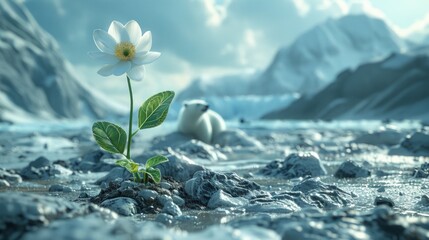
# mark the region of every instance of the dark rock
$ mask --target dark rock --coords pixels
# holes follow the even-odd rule
[[[110,159],[114,159],[114,156],[110,153],[105,152],[100,150],[96,150],[96,151],[91,152],[81,157],[75,158],[70,159],[70,164],[72,169],[76,171],[91,172],[107,172],[118,166],[112,162],[107,162],[104,160]]]
[[[63,185],[55,184],[53,186],[52,184],[49,188],[49,192],[62,192],[64,190],[64,186]]]
[[[313,239],[373,239],[429,239],[429,217],[414,217],[402,216],[385,206],[380,206],[367,213],[363,213],[360,211],[347,210],[347,209],[331,211],[324,213],[314,213],[298,212],[288,216],[276,218],[272,218],[264,216],[249,217],[244,219],[233,220],[228,224],[236,227],[245,227],[250,228],[260,226],[268,229],[272,229],[284,239],[304,239],[308,240]]]
[[[385,205],[391,207],[392,209],[395,205],[392,199],[386,197],[378,196],[377,196],[374,201],[374,205],[377,206],[381,205]]]
[[[419,167],[421,168],[415,169],[414,168],[413,177],[418,178],[428,178],[429,176],[429,162],[425,163],[424,163]]]
[[[326,171],[321,162],[317,153],[311,152],[309,153],[305,153],[291,154],[282,162],[278,161],[274,161],[265,166],[260,172],[265,175],[272,176],[280,177],[288,179],[309,176],[314,177],[319,176],[326,175]]]
[[[191,140],[186,142],[178,146],[175,150],[191,158],[192,159],[199,159],[213,161],[227,160],[227,157],[217,149],[214,147],[210,145],[198,140],[193,139]]]
[[[157,197],[157,201],[163,206],[164,206],[169,202],[173,202],[173,200],[170,196],[166,195],[158,195]]]
[[[48,197],[35,194],[8,192],[2,192],[0,195],[0,219],[0,231],[3,239],[17,239],[25,232],[48,224],[58,219],[68,219],[87,215],[93,213],[97,213],[99,219],[113,219],[117,217],[117,215],[106,209],[99,208],[98,206],[92,204],[88,205],[82,205],[59,198]]]
[[[43,157],[40,157],[35,160],[31,162],[30,162],[28,166],[22,169],[20,175],[25,179],[33,180],[46,179],[63,176],[67,176],[72,174],[72,171],[60,165],[56,164],[51,164],[49,160]]]
[[[171,189],[172,185],[167,182],[160,182],[159,184],[161,188],[167,189],[167,190]]]
[[[337,170],[334,175],[337,178],[350,178],[367,177],[371,175],[370,171],[366,169],[352,161],[349,160],[342,163]]]
[[[174,220],[172,215],[164,213],[161,213],[156,216],[155,221],[159,222],[165,225],[171,225],[173,223],[173,219]]]
[[[410,136],[409,136],[403,140],[398,148],[394,148],[389,151],[389,155],[394,155],[415,156],[429,156],[429,133],[425,131],[421,132],[416,132]]]
[[[243,178],[234,173],[228,173],[222,174],[206,170],[204,171],[199,171],[195,173],[192,179],[188,180],[185,184],[185,191],[192,199],[200,201],[202,204],[207,205],[207,204],[214,193],[215,193],[219,190],[223,190],[226,194],[227,193],[233,197],[241,197],[250,198],[257,194],[258,190],[260,190],[260,186],[253,182]]]
[[[370,133],[367,133],[356,138],[353,142],[357,143],[361,143],[373,145],[377,146],[384,145],[390,146],[399,144],[404,136],[404,135],[396,130],[392,129],[385,129],[387,130],[378,131]]]
[[[95,182],[98,185],[100,185],[104,183],[108,184],[116,179],[120,178],[125,179],[127,180],[132,178],[132,174],[125,169],[126,168],[118,167],[114,167],[109,173],[103,177],[99,179]]]
[[[185,200],[179,196],[175,195],[172,195],[172,199],[174,203],[180,207],[184,205],[185,205]]]
[[[197,164],[185,156],[181,154],[176,152],[169,147],[166,157],[170,160],[168,162],[155,166],[160,170],[163,177],[166,176],[170,177],[179,182],[184,182],[192,178],[195,172],[200,171],[206,169],[202,166]],[[135,162],[145,163],[150,156],[143,155],[135,158]]]
[[[181,216],[182,214],[182,212],[180,208],[174,202],[170,201],[169,201],[165,203],[163,209],[162,208],[161,212],[164,213],[171,215],[175,217],[177,216]]]
[[[429,196],[427,195],[422,195],[420,200],[419,203],[420,204],[424,206],[429,207]]]
[[[144,200],[148,200],[153,201],[158,197],[158,193],[156,191],[147,189],[144,189],[140,191],[138,195],[142,197],[143,197]]]
[[[344,191],[336,186],[326,184],[315,178],[307,178],[302,181],[293,187],[291,191],[298,191],[303,193],[304,197],[299,198],[295,198],[295,202],[299,205],[304,207],[308,204],[320,208],[325,209],[329,209],[347,206],[352,203],[351,199],[351,194]]]
[[[109,209],[121,215],[126,216],[131,216],[137,213],[137,203],[134,199],[125,197],[119,197],[117,198],[109,199],[102,202],[101,206]]]

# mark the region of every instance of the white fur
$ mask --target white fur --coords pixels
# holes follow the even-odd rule
[[[192,100],[185,103],[182,107],[179,114],[178,123],[178,131],[191,136],[206,143],[212,143],[214,137],[219,133],[226,130],[226,125],[224,119],[217,113],[209,109],[208,110],[208,105],[205,101],[201,100]]]

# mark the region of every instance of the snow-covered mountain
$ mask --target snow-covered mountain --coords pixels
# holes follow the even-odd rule
[[[413,119],[429,119],[429,55],[422,55],[393,54],[382,61],[375,63],[364,64],[360,66],[354,71],[349,69],[341,73],[334,82],[318,93],[311,97],[298,99],[288,107],[284,109],[267,114],[264,119],[323,119],[327,120],[336,118],[347,119],[359,118],[360,119],[383,119],[387,118],[398,119],[410,118]]]
[[[70,65],[62,56],[59,48],[54,39],[41,29],[26,8],[15,0],[1,0],[0,5],[0,121],[16,122],[21,121],[30,121],[36,119],[47,119],[91,117],[103,117],[110,106],[110,103],[102,104],[99,98],[73,76]]]
[[[308,31],[299,37],[289,46],[280,50],[275,57],[272,63],[268,68],[260,77],[259,81],[255,81],[251,88],[259,94],[292,92],[307,93],[314,93],[333,81],[338,73],[347,68],[353,68],[363,63],[378,60],[384,58],[393,52],[399,52],[407,47],[404,41],[395,34],[383,20],[364,15],[348,15],[337,19],[330,19]]]
[[[330,19],[314,27],[297,38],[291,45],[279,50],[269,67],[261,74],[249,75],[242,77],[237,75],[211,80],[197,79],[187,88],[180,93],[178,99],[183,99],[219,95],[281,95],[288,93],[297,93],[304,94],[316,92],[334,80],[337,74],[347,68],[353,68],[363,63],[382,59],[394,52],[400,52],[406,48],[406,43],[394,33],[383,20],[364,15],[349,15],[334,19]]]

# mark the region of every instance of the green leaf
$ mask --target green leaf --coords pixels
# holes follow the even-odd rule
[[[126,145],[127,139],[126,141],[127,136],[126,132],[120,126],[104,121],[99,122],[94,122],[92,129],[93,135],[98,145],[105,150],[112,153],[118,153],[123,154]]]
[[[169,107],[174,97],[175,93],[172,91],[164,91],[166,92],[161,92],[151,97],[143,103],[139,109],[138,118],[138,125],[139,129],[152,128],[157,126],[161,124],[165,119],[168,113]]]
[[[116,164],[122,167],[123,167],[131,173],[137,173],[140,165],[139,164],[134,162],[131,160],[125,159],[120,160],[116,161]]]
[[[159,183],[161,180],[161,173],[159,169],[155,168],[147,168],[145,172],[150,176],[155,183]]]
[[[157,156],[152,157],[146,161],[145,168],[148,169],[148,168],[153,167],[162,163],[168,162],[169,161],[167,157],[161,155],[157,155]]]

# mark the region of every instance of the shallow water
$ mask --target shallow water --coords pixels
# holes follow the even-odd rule
[[[392,147],[361,144],[350,144],[354,139],[364,133],[377,130],[387,125],[379,121],[337,121],[329,122],[297,121],[260,121],[244,125],[234,122],[227,123],[230,128],[239,128],[262,142],[266,148],[263,152],[237,148],[226,154],[230,160],[214,162],[195,160],[212,170],[222,172],[235,172],[256,182],[266,190],[275,191],[290,190],[300,179],[287,180],[260,176],[256,173],[267,164],[276,159],[284,159],[285,155],[300,151],[316,151],[329,174],[320,178],[324,183],[333,184],[354,195],[352,208],[362,211],[371,210],[374,206],[374,200],[376,196],[390,197],[395,203],[397,212],[410,216],[419,215],[429,216],[429,207],[423,207],[418,204],[421,196],[429,193],[429,179],[417,179],[411,177],[412,170],[424,162],[429,162],[429,157],[388,156],[387,152]],[[20,169],[41,155],[52,161],[68,159],[79,156],[98,148],[91,140],[90,123],[82,122],[80,123],[64,123],[32,125],[0,125],[0,167],[8,169]],[[24,182],[10,189],[0,189],[1,192],[7,190],[38,193],[62,197],[71,200],[76,200],[80,194],[79,184],[72,184],[84,182],[89,189],[88,194],[95,195],[100,189],[92,183],[106,173],[91,173],[74,175],[63,179],[54,179],[47,181]],[[237,211],[222,210],[224,211],[190,211],[184,213],[198,218],[178,224],[178,228],[190,231],[203,229],[210,225],[224,223],[236,218],[246,217],[253,214]],[[337,179],[332,176],[340,164],[347,159],[369,166],[370,171],[383,170],[390,175],[385,177],[372,176],[367,178],[347,179]],[[161,127],[142,133],[136,140],[134,154],[142,153],[145,147],[150,146],[150,139],[155,136],[163,135],[174,131],[174,123],[168,122]],[[421,128],[420,123],[413,121],[391,122],[390,126],[407,135]],[[47,188],[54,183],[62,183],[71,186],[74,191],[70,193],[50,193]],[[132,217],[137,220],[154,219],[152,215],[139,215]],[[381,187],[385,187],[385,192],[376,191]]]

